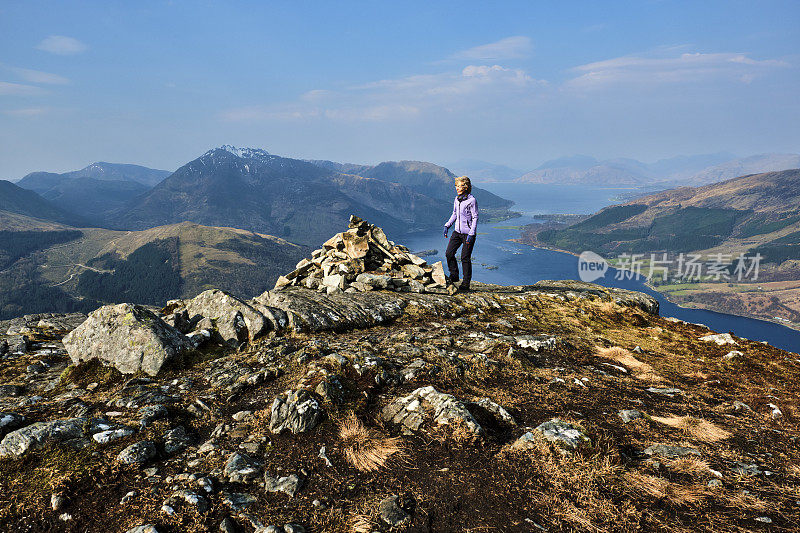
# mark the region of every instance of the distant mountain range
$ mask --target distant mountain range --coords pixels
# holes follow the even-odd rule
[[[766,262],[781,263],[788,259],[800,259],[800,169],[749,175],[699,187],[682,187],[638,198],[629,202],[608,207],[580,222],[562,229],[553,229],[540,232],[536,237],[539,242],[575,252],[592,249],[598,252],[616,253],[625,252],[645,253],[666,251],[671,253],[719,251],[724,248],[727,253],[761,252]]]
[[[472,166],[459,167],[469,175],[471,170],[477,182],[509,182],[546,184],[645,187],[651,189],[667,189],[685,185],[698,186],[748,174],[785,170],[800,167],[800,155],[771,153],[739,158],[729,152],[674,157],[649,163],[624,158],[600,160],[584,155],[566,156],[545,162],[533,171],[514,175],[508,171],[497,172],[482,169],[492,169],[491,163],[473,161]]]
[[[375,166],[319,161],[305,161],[277,156],[260,149],[226,146],[209,151],[172,173],[131,165],[96,163],[81,170],[62,174],[35,172],[19,180],[18,185],[36,192],[66,213],[72,213],[71,223],[112,229],[138,230],[188,221],[203,225],[234,227],[278,236],[300,244],[317,245],[327,238],[331,227],[345,226],[350,214],[356,213],[396,234],[438,226],[448,217],[454,190],[454,174],[447,169],[430,163],[413,161],[385,162]],[[487,220],[507,218],[512,203],[476,186],[473,191]],[[62,215],[60,222],[69,223]]]
[[[244,296],[253,296],[273,286],[279,274],[292,270],[299,259],[309,254],[309,246],[320,246],[336,228],[346,228],[350,214],[356,214],[396,234],[440,226],[451,212],[455,176],[447,169],[430,163],[410,161],[388,162],[373,166],[284,158],[259,149],[225,146],[213,149],[171,173],[132,165],[97,163],[78,171],[61,174],[38,172],[27,175],[16,184],[0,180],[0,319],[35,312],[89,311],[104,303],[123,301],[157,304],[174,297],[190,297],[212,286]],[[474,191],[486,220],[511,216],[511,202],[476,187]]]
[[[405,161],[385,163],[373,167],[341,164],[332,162],[311,162],[277,156],[265,151],[224,146],[210,151],[199,158],[183,166],[158,185],[113,215],[110,226],[121,229],[140,229],[185,221],[207,225],[235,227],[279,236],[300,244],[319,245],[329,236],[331,227],[345,227],[350,214],[356,214],[397,234],[442,224],[451,209],[454,175],[446,169],[427,163]],[[487,192],[477,189],[474,193],[486,209],[506,210],[512,203]]]
[[[63,173],[38,172],[30,173],[17,182],[18,186],[35,192],[62,209],[79,215],[85,220],[84,225],[105,225],[111,214],[119,210],[136,197],[145,193],[171,173],[167,171],[152,169],[136,165],[96,162],[80,170]]]

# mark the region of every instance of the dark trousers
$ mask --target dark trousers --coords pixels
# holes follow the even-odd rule
[[[450,238],[445,254],[451,282],[459,281],[459,274],[457,262],[455,255],[459,247],[463,245],[461,252],[461,259],[463,275],[463,280],[460,287],[468,288],[471,281],[472,271],[471,254],[475,242],[474,238],[471,243],[466,243],[467,234],[460,233],[454,231]]]

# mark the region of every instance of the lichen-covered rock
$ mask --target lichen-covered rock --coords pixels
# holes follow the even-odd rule
[[[201,293],[194,298],[185,302],[186,309],[190,317],[200,316],[211,319],[216,323],[217,330],[225,342],[236,343],[254,339],[263,334],[270,324],[263,314],[249,304],[219,289],[211,289]]]
[[[736,345],[738,344],[734,338],[732,337],[730,333],[724,333],[720,334],[711,334],[699,337],[699,340],[705,342],[713,342],[719,345],[723,345],[727,344]]]
[[[155,458],[157,454],[157,450],[155,444],[149,441],[140,441],[129,446],[122,450],[118,456],[118,460],[122,463],[127,464],[143,464]]]
[[[324,411],[316,397],[306,390],[299,390],[291,390],[275,398],[271,407],[271,414],[269,428],[273,433],[279,433],[284,430],[288,430],[295,434],[312,430],[324,419]]]
[[[537,426],[536,430],[548,441],[563,445],[569,448],[576,448],[583,443],[590,441],[583,428],[575,424],[564,421],[558,418],[554,418]]]
[[[190,343],[179,331],[167,324],[152,312],[142,306],[125,303],[105,306],[91,313],[83,323],[63,338],[63,342],[73,363],[77,363],[95,358],[112,365],[125,375],[142,371],[154,377],[166,362],[179,356],[190,349]]]
[[[287,476],[277,477],[273,477],[266,473],[264,477],[265,489],[268,492],[283,492],[291,497],[294,497],[301,487],[303,480],[295,474],[291,474]]]
[[[0,457],[8,457],[21,456],[33,449],[38,449],[47,445],[84,437],[84,425],[87,419],[81,418],[69,419],[35,423],[7,434],[0,443]]]
[[[650,314],[657,315],[659,311],[659,305],[658,300],[644,293],[617,288],[605,287],[592,283],[574,280],[541,280],[527,287],[532,290],[563,295],[565,296],[587,294],[601,297],[602,299],[612,301],[622,306],[638,308]]]
[[[235,452],[229,456],[224,468],[224,475],[230,482],[247,482],[255,479],[261,474],[261,468],[260,464],[246,454]]]
[[[458,400],[454,396],[437,391],[433,386],[420,387],[407,396],[398,398],[383,409],[380,415],[384,421],[403,425],[405,433],[411,433],[419,430],[427,422],[431,421],[438,425],[461,425],[475,436],[480,436],[485,432],[464,403]]]
[[[149,524],[137,526],[126,531],[126,533],[159,533],[155,525]]]
[[[644,454],[651,456],[659,456],[669,458],[675,458],[690,455],[700,456],[701,454],[699,451],[693,448],[679,446],[660,444],[656,444],[648,447],[644,450]]]

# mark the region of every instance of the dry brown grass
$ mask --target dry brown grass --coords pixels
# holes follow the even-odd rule
[[[695,456],[685,456],[673,459],[666,462],[665,463],[668,469],[675,473],[686,474],[694,476],[698,476],[705,475],[710,473],[710,468],[707,462]]]
[[[679,429],[687,435],[703,442],[716,442],[730,437],[731,433],[708,421],[690,416],[673,416],[665,417],[651,416],[652,420]]]
[[[594,455],[564,454],[534,432],[535,437],[525,449],[513,450],[509,444],[497,457],[514,465],[527,458],[535,466],[536,475],[525,482],[528,492],[527,498],[539,508],[542,516],[550,516],[556,519],[553,524],[569,524],[572,529],[578,531],[607,531],[617,527],[621,530],[634,530],[642,515],[633,505],[626,502],[615,502],[609,495],[609,490],[623,491],[620,474],[623,468],[607,453],[598,452]]]
[[[641,380],[654,383],[660,383],[664,381],[662,377],[657,374],[650,365],[639,360],[627,349],[617,346],[598,349],[598,356],[603,358],[612,360],[628,369],[635,378]]]
[[[769,510],[776,506],[749,493],[739,492],[727,498],[726,505],[731,508],[742,509],[761,512]]]
[[[352,533],[370,533],[378,529],[378,526],[368,515],[358,514],[352,516],[349,521],[349,526]]]
[[[624,475],[629,486],[629,490],[634,496],[642,494],[650,498],[657,499],[678,507],[689,506],[696,506],[702,504],[708,494],[707,488],[699,483],[687,486],[679,485],[660,477],[642,474],[638,472],[631,472]]]
[[[358,470],[365,472],[376,471],[383,467],[392,456],[398,457],[404,455],[404,448],[400,437],[384,437],[377,431],[367,427],[352,413],[340,422],[338,434],[341,448],[347,461]]]
[[[794,464],[790,464],[792,465],[789,465],[787,470],[789,475],[792,477],[796,478],[800,478],[800,466]]]

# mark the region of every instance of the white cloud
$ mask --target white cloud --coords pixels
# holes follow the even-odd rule
[[[0,81],[0,95],[22,96],[26,96],[43,94],[45,91],[39,87],[30,85],[7,82]]]
[[[18,76],[26,81],[33,83],[48,84],[56,84],[60,85],[69,84],[71,80],[59,75],[36,70],[13,67],[9,68],[18,75]]]
[[[281,105],[248,107],[228,110],[220,115],[227,121],[290,120],[324,119],[349,122],[360,121],[369,122],[412,119],[429,112],[442,112],[449,113],[492,108],[503,105],[509,98],[523,97],[545,86],[545,82],[533,79],[524,70],[507,68],[499,65],[469,65],[461,70],[380,80],[356,86],[347,87],[339,91],[317,90],[307,92],[296,101]]]
[[[59,55],[74,55],[84,52],[88,48],[85,44],[78,40],[70,37],[55,35],[51,35],[43,40],[37,45],[37,49]]]
[[[614,86],[634,86],[705,82],[711,80],[733,80],[747,83],[770,70],[788,65],[784,62],[776,60],[755,60],[742,53],[684,53],[674,57],[657,57],[625,56],[579,66],[572,69],[578,75],[566,83],[568,87],[583,89],[593,89]]]
[[[456,59],[474,61],[494,61],[523,58],[528,56],[532,49],[531,38],[524,36],[512,36],[495,42],[482,45],[467,49],[453,54],[452,59]]]
[[[23,117],[34,117],[43,115],[48,112],[46,108],[37,107],[35,108],[25,108],[9,110],[4,110],[3,113],[10,116]]]

